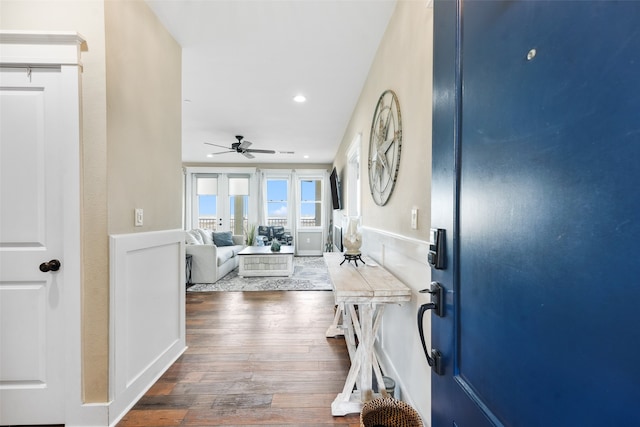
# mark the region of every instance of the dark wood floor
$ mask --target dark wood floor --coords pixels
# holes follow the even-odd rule
[[[359,414],[353,414],[343,417],[333,417],[330,410],[331,402],[342,389],[350,365],[344,339],[325,338],[325,332],[333,317],[333,294],[326,291],[308,291],[290,292],[188,292],[186,299],[188,349],[122,420],[117,427],[140,426],[304,426],[308,427],[334,425],[349,427],[359,426]]]

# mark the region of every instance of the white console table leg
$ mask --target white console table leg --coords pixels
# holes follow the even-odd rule
[[[347,323],[347,333],[346,338],[351,358],[351,366],[343,390],[332,403],[332,416],[343,416],[347,414],[360,412],[363,404],[380,395],[372,392],[372,369],[374,370],[378,384],[383,384],[381,371],[374,348],[375,337],[380,326],[384,305],[368,304],[359,304],[357,316],[354,304],[347,304],[344,313]],[[355,344],[356,335],[359,341],[356,348]],[[387,395],[385,389],[382,395]],[[357,390],[353,390],[357,385]]]
[[[334,338],[338,336],[344,336],[344,328],[341,319],[343,319],[343,313],[345,309],[344,303],[339,303],[336,307],[334,318],[332,323],[326,332],[326,337]]]

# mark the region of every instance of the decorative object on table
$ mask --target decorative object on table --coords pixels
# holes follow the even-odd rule
[[[257,226],[254,224],[250,224],[245,228],[246,244],[246,245],[251,246],[252,246],[257,243],[256,242],[256,230]]]
[[[278,238],[273,238],[271,245],[271,251],[275,252],[279,252],[281,248],[281,246],[277,239]]]
[[[388,201],[393,191],[399,170],[402,140],[402,128],[400,107],[397,95],[391,90],[386,90],[380,97],[374,113],[370,135],[369,154],[368,163],[370,192],[376,204],[383,207]]]
[[[345,224],[343,227],[343,245],[345,250],[344,259],[340,264],[341,265],[346,261],[354,261],[357,268],[358,264],[358,260],[365,264],[361,257],[361,252],[360,250],[362,243],[361,218],[355,216],[353,217],[346,217],[342,220]]]

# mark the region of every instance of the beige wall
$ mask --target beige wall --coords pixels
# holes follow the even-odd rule
[[[181,162],[181,48],[159,22],[144,1],[106,1],[105,6],[106,29],[108,154],[109,234],[115,234],[181,228],[182,167]],[[142,208],[144,212],[144,226],[134,227],[134,208]]]
[[[104,6],[102,1],[40,1],[22,0],[14,1],[0,0],[0,28],[13,30],[64,31],[77,31],[87,40],[87,50],[82,52],[81,59],[83,64],[82,81],[82,168],[83,201],[82,223],[83,282],[82,286],[83,386],[86,402],[105,402],[108,397],[108,280],[108,242],[107,238],[106,145],[106,79],[104,17]]]
[[[334,163],[342,177],[346,178],[346,153],[357,134],[362,132],[361,155],[362,174],[361,183],[363,225],[413,238],[427,240],[430,220],[431,140],[432,37],[432,10],[424,1],[399,0],[380,45],[362,92],[345,133]],[[368,175],[369,138],[372,118],[379,96],[387,89],[393,89],[399,98],[402,120],[403,140],[399,173],[394,191],[387,204],[382,207],[376,205],[370,194]],[[419,208],[418,230],[411,229],[411,208]],[[344,193],[347,186],[345,181],[342,186]]]
[[[82,233],[83,274],[82,293],[82,332],[83,390],[85,402],[108,402],[109,276],[108,234],[133,232],[133,206],[145,208],[145,226],[134,231],[141,231],[180,228],[181,186],[180,161],[180,99],[181,57],[180,48],[159,23],[144,2],[133,0],[122,1],[84,0],[0,0],[0,28],[7,30],[42,31],[77,31],[87,40],[87,49],[82,52]],[[139,164],[144,164],[144,174],[140,173]]]
[[[433,10],[423,1],[399,0],[387,28],[336,157],[335,164],[344,179],[349,177],[345,174],[348,149],[358,134],[362,132],[361,151],[361,186],[362,202],[361,211],[365,232],[363,236],[363,251],[380,263],[412,290],[412,300],[400,306],[390,305],[386,307],[379,337],[376,343],[386,375],[393,377],[402,398],[416,408],[423,418],[426,426],[431,424],[431,373],[422,350],[417,328],[416,317],[420,304],[427,302],[424,294],[418,293],[430,282],[430,269],[426,261],[431,212],[431,131]],[[379,96],[387,89],[393,89],[398,96],[402,115],[403,141],[399,174],[394,192],[384,207],[377,206],[370,195],[368,173],[369,140],[371,123]],[[411,229],[410,213],[412,208],[419,208],[418,230]],[[430,341],[430,319],[427,315],[424,323],[427,346]],[[342,184],[343,194],[348,186],[346,180]]]

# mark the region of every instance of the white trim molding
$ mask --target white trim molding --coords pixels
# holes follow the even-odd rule
[[[111,290],[110,309],[110,392],[109,424],[114,426],[186,349],[185,306],[185,265],[184,230],[165,230],[161,231],[110,236],[110,286]]]

